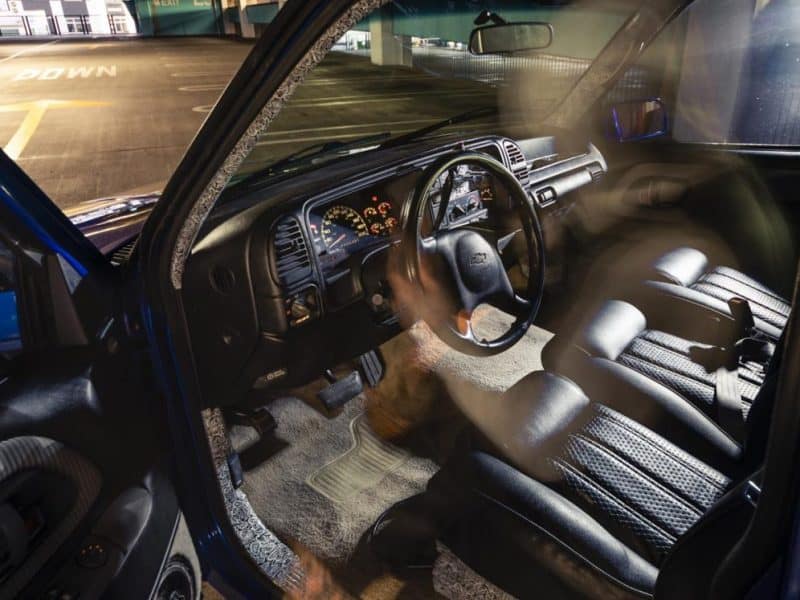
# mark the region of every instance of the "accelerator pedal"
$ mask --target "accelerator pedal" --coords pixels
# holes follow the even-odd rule
[[[363,392],[364,387],[362,379],[358,371],[354,370],[344,377],[337,379],[330,370],[326,370],[325,376],[330,385],[317,393],[318,398],[325,407],[328,412],[333,412],[345,405],[348,402]]]

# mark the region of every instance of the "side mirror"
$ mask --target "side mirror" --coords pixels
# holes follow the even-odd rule
[[[623,102],[611,105],[607,130],[609,137],[619,142],[635,141],[657,137],[666,134],[668,130],[668,117],[666,108],[660,98],[652,98],[650,99]]]
[[[520,51],[542,49],[551,45],[553,38],[553,28],[549,23],[537,22],[525,22],[521,23],[507,23],[491,25],[476,28],[472,31],[469,42],[469,49],[471,53],[477,55],[499,53],[511,53]]]

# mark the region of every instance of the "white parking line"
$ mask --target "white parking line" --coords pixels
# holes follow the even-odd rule
[[[374,81],[387,81],[385,78],[379,78],[348,79],[309,80],[304,83],[302,87],[317,87],[342,84],[351,81],[355,82]],[[178,88],[180,92],[222,91],[227,84],[207,83],[209,84],[201,84],[182,86]],[[475,89],[470,86],[464,86],[457,88],[452,88],[456,91],[470,91]],[[359,96],[352,96],[332,97],[336,99],[347,99],[363,97],[363,95]],[[423,94],[432,94],[433,92],[428,91],[426,92],[408,92],[404,95]],[[418,80],[418,78],[407,78],[411,80]],[[393,79],[388,81],[396,81]]]
[[[206,62],[179,62],[177,63],[163,63],[162,66],[169,68],[178,68],[201,67],[206,68],[210,65]],[[234,69],[238,67],[241,63],[239,62],[223,62],[215,62],[213,66],[219,66],[223,68],[228,66]]]
[[[178,91],[185,92],[192,92],[215,91],[222,91],[225,87],[226,84],[200,84],[196,85],[182,86],[178,88]]]
[[[431,91],[429,92],[413,92],[399,96],[378,96],[374,97],[352,96],[331,97],[297,102],[289,101],[285,108],[290,109],[323,107],[334,106],[341,106],[387,102],[397,102],[414,100],[414,97],[423,96],[442,96],[442,91]],[[191,111],[202,113],[210,112],[214,105],[210,104],[208,105],[199,105],[192,108]],[[467,91],[458,93],[447,93],[448,98],[472,96],[476,95],[476,91]]]
[[[416,97],[425,96],[431,96],[442,97],[442,91],[430,91],[428,92],[412,92],[397,96],[367,97],[361,96],[320,98],[320,99],[296,102],[289,102],[286,108],[309,108],[331,106],[339,106],[385,102],[396,102],[412,100]],[[477,96],[475,91],[456,92],[447,92],[446,95],[449,98],[471,96]]]
[[[224,70],[213,71],[189,72],[181,72],[171,73],[170,76],[174,78],[184,78],[203,77],[220,76],[231,75],[234,73],[231,71]]]
[[[351,77],[343,77],[315,78],[311,77],[304,82],[304,86],[314,85],[321,86],[333,85],[341,83],[345,84],[350,82],[357,83],[367,81],[381,81],[385,82],[402,81],[412,81],[433,80],[436,78],[424,78],[418,75],[410,76],[395,76],[385,75],[383,76]]]
[[[7,57],[0,59],[0,63],[4,62],[9,61],[26,53],[35,51],[46,46],[57,43],[60,40],[54,40],[49,42],[32,47],[25,48]]]

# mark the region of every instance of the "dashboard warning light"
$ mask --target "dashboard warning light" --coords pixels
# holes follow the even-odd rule
[[[377,195],[372,195],[371,199],[373,203],[374,202],[378,202],[379,199]]]

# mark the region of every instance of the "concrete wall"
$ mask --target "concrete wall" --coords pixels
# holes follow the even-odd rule
[[[141,35],[211,35],[220,33],[220,22],[221,16],[218,5],[215,0],[136,0],[136,7]]]

